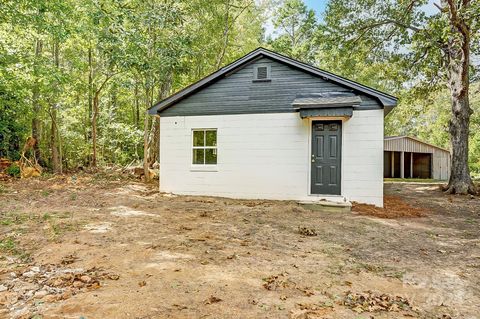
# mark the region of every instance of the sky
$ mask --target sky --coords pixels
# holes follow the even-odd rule
[[[325,9],[328,2],[328,0],[304,0],[304,3],[310,8],[314,10],[317,14],[317,16],[321,16],[319,15],[324,12]]]
[[[303,0],[307,7],[314,10],[316,13],[318,20],[321,20],[323,12],[325,11],[327,4],[330,0]],[[427,4],[423,6],[423,10],[427,15],[431,15],[437,13],[438,9],[434,6],[434,2],[440,3],[440,0],[429,0]],[[271,21],[269,19],[265,25],[266,31],[266,35],[269,36],[275,37],[273,26]]]

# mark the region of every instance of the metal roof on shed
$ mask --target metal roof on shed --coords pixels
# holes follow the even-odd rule
[[[414,137],[406,136],[388,136],[384,138],[384,151],[411,152],[424,153],[445,152],[450,153],[450,151],[444,148],[439,147],[425,142],[418,139]]]

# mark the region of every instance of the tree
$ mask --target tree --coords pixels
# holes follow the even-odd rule
[[[369,46],[372,57],[379,52],[395,52],[395,56],[403,57],[403,67],[410,72],[411,81],[407,84],[417,90],[421,88],[429,90],[437,89],[446,84],[449,89],[451,98],[451,117],[449,127],[452,149],[452,166],[451,175],[446,192],[460,194],[475,193],[475,188],[471,179],[468,165],[469,127],[472,110],[469,103],[469,91],[471,72],[470,58],[472,49],[478,52],[480,5],[479,1],[461,0],[442,0],[440,4],[436,4],[438,11],[430,15],[423,10],[428,1],[424,0],[398,1],[370,0],[358,0],[352,1],[332,0],[328,6],[326,16],[327,27],[333,39],[346,49],[353,51],[360,44]]]
[[[125,165],[139,161],[145,153],[145,163],[148,169],[158,160],[159,120],[143,113],[155,102],[214,71],[218,66],[226,64],[259,46],[262,36],[263,9],[253,0],[212,0],[207,6],[203,0],[172,1],[158,0],[87,0],[83,1],[61,0],[23,0],[2,2],[0,18],[0,155],[17,159],[19,150],[27,137],[33,133],[39,142],[36,150],[46,168],[59,173],[65,168],[114,164]],[[142,154],[141,130],[145,133],[147,147]]]
[[[306,62],[313,62],[315,54],[315,32],[317,27],[317,23],[315,13],[312,9],[308,9],[302,0],[285,0],[280,8],[274,12],[273,25],[279,35],[274,39],[268,39],[268,43],[275,51],[280,52],[293,58],[302,60]]]

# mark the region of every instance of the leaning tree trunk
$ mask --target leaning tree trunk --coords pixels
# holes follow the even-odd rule
[[[468,27],[458,14],[457,9],[453,2],[449,2],[449,16],[452,34],[445,51],[448,63],[448,85],[450,90],[452,106],[452,114],[449,126],[452,148],[452,162],[450,179],[446,190],[448,193],[459,194],[474,194],[476,191],[470,175],[468,163],[469,137],[469,131],[470,117],[473,112],[469,104],[469,68],[470,46],[470,32]]]

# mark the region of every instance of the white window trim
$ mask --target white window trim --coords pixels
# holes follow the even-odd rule
[[[191,164],[190,171],[199,172],[204,171],[209,172],[213,172],[218,171],[218,130],[217,128],[194,128],[192,129],[191,130],[191,148],[190,155],[191,153],[190,164]],[[216,149],[217,151],[217,163],[215,164],[193,164],[193,150],[196,149]],[[194,146],[194,132],[196,131],[202,131],[206,133],[208,131],[215,131],[217,134],[217,145],[215,146]],[[206,139],[206,134],[204,138]]]

